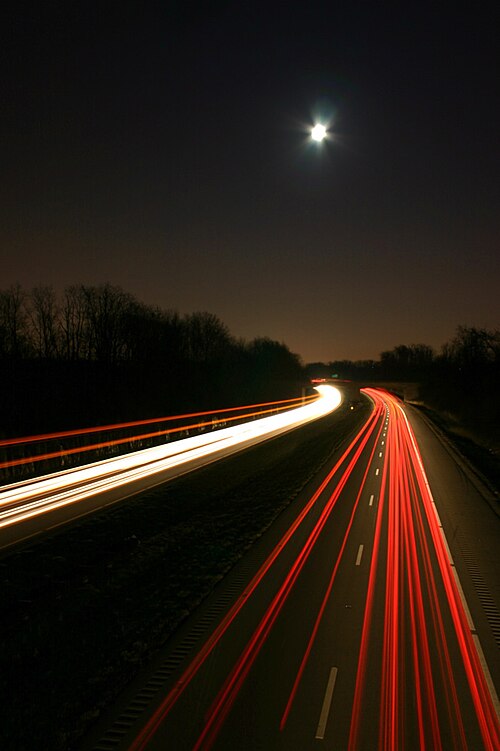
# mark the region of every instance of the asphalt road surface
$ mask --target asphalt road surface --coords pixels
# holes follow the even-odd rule
[[[139,677],[86,748],[128,751],[289,750],[325,749],[342,751],[499,750],[498,691],[499,678],[500,610],[500,521],[493,504],[453,452],[418,413],[384,392],[369,389],[366,393],[374,404],[371,417],[344,453],[312,483],[182,629],[151,668]]]

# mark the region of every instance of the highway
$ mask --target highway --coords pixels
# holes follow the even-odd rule
[[[372,414],[352,442],[311,483],[173,639],[163,654],[131,686],[88,748],[96,750],[230,751],[333,749],[340,751],[450,751],[497,751],[500,747],[498,688],[500,665],[493,624],[500,610],[499,576],[499,519],[449,451],[421,417],[385,391],[364,390],[373,405]],[[480,597],[474,580],[473,569],[481,574],[484,590]]]
[[[318,398],[302,405],[263,417],[254,412],[254,419],[151,448],[137,451],[103,461],[0,487],[0,549],[8,547],[105,507],[203,466],[324,416],[337,408],[342,403],[339,389],[326,385],[316,387]],[[166,436],[172,431],[164,430]]]

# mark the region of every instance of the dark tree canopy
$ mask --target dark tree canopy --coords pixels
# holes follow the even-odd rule
[[[146,305],[119,287],[107,283],[99,286],[71,285],[59,297],[52,288],[39,286],[27,292],[17,285],[0,292],[0,386],[8,397],[0,408],[1,429],[4,434],[22,433],[170,414],[186,410],[215,408],[301,395],[305,374],[299,357],[289,351],[285,344],[264,338],[248,342],[235,340],[222,320],[208,311],[195,312],[182,316],[173,310]]]

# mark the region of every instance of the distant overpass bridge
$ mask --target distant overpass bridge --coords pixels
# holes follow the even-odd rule
[[[338,387],[347,401],[355,403],[360,401],[360,389],[368,387],[373,388],[377,388],[386,390],[402,399],[404,401],[418,401],[419,397],[420,385],[418,382],[374,381],[362,381],[332,378],[311,379],[312,384],[325,383]]]

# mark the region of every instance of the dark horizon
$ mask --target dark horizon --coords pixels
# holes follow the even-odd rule
[[[245,8],[230,2],[205,4],[91,5],[54,3],[49,6],[12,5],[3,24],[4,91],[5,113],[2,130],[4,172],[0,238],[3,274],[0,286],[50,284],[58,291],[73,283],[96,285],[109,281],[150,304],[187,313],[206,310],[220,317],[236,338],[266,336],[284,342],[306,362],[371,359],[399,344],[426,343],[437,349],[452,338],[458,325],[499,328],[498,107],[495,25],[486,7],[450,13],[426,5],[386,12],[364,3],[330,9],[314,6],[263,4]],[[330,122],[330,140],[318,146],[307,139],[315,118]]]

